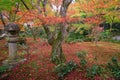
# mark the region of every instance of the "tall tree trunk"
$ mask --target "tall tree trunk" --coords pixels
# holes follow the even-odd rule
[[[67,23],[66,21],[63,23],[61,23],[61,26],[59,30],[61,32],[59,32],[56,40],[55,38],[52,44],[52,50],[51,61],[56,64],[60,64],[65,62],[66,60],[64,53],[63,55],[62,45],[62,41],[63,43],[65,36],[66,38],[67,33],[66,35],[67,31],[67,26],[68,28]],[[73,0],[63,0],[62,3],[60,11],[60,16],[64,18],[66,17],[67,10],[69,6],[72,1]],[[53,36],[54,38],[54,35]]]
[[[49,30],[51,29],[50,28],[47,24],[43,24],[44,29],[48,37],[48,42],[52,47],[51,57],[51,61],[56,64],[64,63],[66,59],[65,58],[64,53],[63,55],[62,45],[62,41],[63,43],[65,36],[66,38],[67,27],[66,29],[67,25],[67,22],[66,19],[64,23],[61,23],[61,26],[58,31],[60,32],[56,33],[56,31],[54,31],[56,35],[57,33],[57,38],[55,38],[55,36],[53,32]],[[72,1],[73,0],[63,0],[62,3],[61,8],[59,13],[62,18],[65,18],[66,16],[67,10]],[[37,0],[39,1],[43,2],[42,3],[43,8],[44,16],[47,16],[46,11],[46,4],[48,0]],[[40,12],[40,9],[37,10]],[[58,25],[57,27],[59,27]]]
[[[54,33],[50,32],[49,30],[49,26],[45,25],[44,26],[45,31],[47,34],[48,38],[48,42],[51,46],[52,47],[51,58],[50,59],[53,63],[58,64],[64,63],[66,61],[65,56],[63,53],[62,47],[62,43],[64,39],[62,38],[62,34],[63,33],[59,32],[56,39],[54,36]]]
[[[112,27],[113,23],[111,21],[110,26],[110,34],[112,31]]]
[[[112,28],[115,17],[116,16],[113,16],[109,18],[111,19],[110,26],[110,34],[112,32]]]
[[[57,42],[57,41],[53,43],[52,46],[51,60],[53,63],[58,64],[64,63],[66,61],[65,56],[63,53],[62,46],[62,41]]]

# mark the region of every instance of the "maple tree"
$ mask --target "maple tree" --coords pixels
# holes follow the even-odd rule
[[[108,22],[110,26],[110,32],[111,32],[113,27],[113,23],[120,22],[119,19],[120,21],[120,1],[118,0],[111,0],[113,1],[108,1],[107,6],[107,8],[105,10],[106,15],[105,13],[104,18],[107,24]]]
[[[46,0],[40,1],[42,0],[32,0],[34,1],[32,6],[34,9],[32,10],[26,3],[26,1],[22,0],[21,1],[28,11],[27,11],[23,17],[24,18],[21,18],[19,22],[21,23],[21,20],[24,24],[25,21],[37,21],[37,25],[39,26],[43,26],[44,29],[47,35],[48,41],[48,42],[52,47],[51,57],[51,61],[56,64],[59,64],[65,62],[65,57],[63,53],[62,46],[62,44],[69,31],[69,29],[70,25],[68,25],[72,22],[74,22],[78,20],[77,18],[69,18],[71,17],[67,16],[67,12],[68,8],[72,1],[73,0],[67,0],[59,1],[57,0],[53,1],[55,0],[50,1]],[[57,10],[55,11],[51,11],[55,8],[51,7],[51,6],[53,3]],[[57,6],[60,6],[60,8],[57,8]],[[21,14],[19,13],[18,13],[19,15],[18,16]],[[61,4],[58,4],[59,3]],[[36,25],[36,22],[35,23]]]

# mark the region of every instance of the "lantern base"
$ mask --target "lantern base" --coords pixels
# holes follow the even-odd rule
[[[14,60],[8,59],[4,61],[3,60],[3,65],[8,66],[10,67],[8,68],[12,68],[16,66],[21,63],[25,62],[27,59],[26,58],[24,59],[18,59]]]

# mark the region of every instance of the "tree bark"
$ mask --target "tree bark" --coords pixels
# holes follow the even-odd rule
[[[59,41],[55,41],[52,45],[51,59],[52,62],[56,64],[60,64],[65,62],[66,60],[65,56],[62,49],[62,41],[58,40]]]
[[[48,42],[51,46],[52,47],[51,58],[50,57],[51,62],[53,62],[55,64],[60,64],[65,62],[66,61],[65,56],[62,49],[62,44],[63,40],[61,31],[58,33],[57,38],[55,38],[53,33],[51,31],[50,33],[49,26],[45,25],[44,24],[44,29],[48,37]]]
[[[113,22],[111,22],[110,25],[110,34],[112,32],[112,28]]]
[[[112,28],[115,16],[110,17],[111,20],[110,25],[110,34],[112,32]]]
[[[27,10],[30,10],[28,6],[27,5],[24,0],[21,0],[21,1]]]

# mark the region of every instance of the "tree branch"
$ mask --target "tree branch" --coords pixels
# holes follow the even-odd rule
[[[47,0],[43,0],[42,3],[44,15],[47,16],[46,9]]]
[[[66,31],[70,29],[68,29],[68,25],[67,22],[65,17],[66,17],[67,10],[72,1],[73,0],[63,0],[61,7],[60,12],[61,17],[64,17],[65,18],[65,22],[63,24],[62,22],[60,29],[61,27],[61,39],[64,40],[64,39],[67,35],[68,31]]]
[[[6,25],[5,22],[3,18],[2,12],[0,12],[0,17],[2,22],[5,28]]]
[[[51,31],[50,30],[49,26],[44,24],[43,23],[43,27],[48,37],[48,42],[51,46],[52,44],[55,39]]]
[[[37,0],[36,7],[41,15],[42,11],[40,7],[40,4],[41,0]]]
[[[73,0],[63,0],[62,3],[60,11],[60,15],[63,17],[67,16],[66,15],[67,10],[72,1]]]
[[[14,12],[14,16],[13,19],[14,17],[13,21],[17,20],[16,19],[16,15],[19,10],[19,3],[16,3],[16,8]]]
[[[30,10],[26,3],[25,4],[24,0],[21,0],[21,1],[28,11],[29,10]]]

